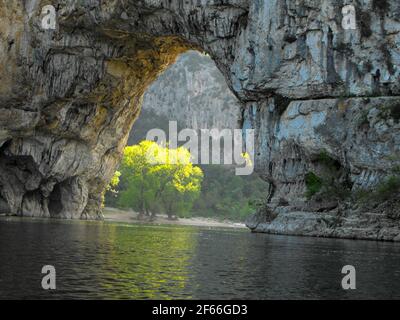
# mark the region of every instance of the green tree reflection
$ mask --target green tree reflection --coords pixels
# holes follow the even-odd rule
[[[197,233],[191,228],[176,227],[176,228],[157,226],[131,226],[109,225],[109,233],[107,237],[109,252],[104,258],[102,276],[114,280],[106,282],[101,286],[104,290],[107,298],[112,299],[168,299],[191,298],[191,291],[189,286],[189,269],[196,246],[197,240]],[[158,228],[157,232],[149,232],[149,228]]]

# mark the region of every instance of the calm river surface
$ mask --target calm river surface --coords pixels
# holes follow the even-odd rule
[[[244,230],[226,230],[189,227],[126,225],[113,223],[49,221],[10,218],[2,218],[0,222],[0,298],[89,299],[286,299],[311,299],[348,298],[367,299],[400,298],[400,244],[375,242],[278,236],[250,233]],[[54,265],[57,272],[57,290],[50,292],[41,289],[41,270],[44,265]],[[345,291],[341,289],[341,270],[344,265],[354,265],[357,270],[357,290]]]

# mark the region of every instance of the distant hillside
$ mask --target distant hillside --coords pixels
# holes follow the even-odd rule
[[[181,128],[191,128],[195,129],[208,128],[238,128],[238,118],[240,107],[239,103],[227,86],[225,80],[213,62],[209,57],[196,52],[190,51],[180,57],[174,65],[161,75],[157,81],[150,87],[144,98],[141,117],[135,124],[128,143],[133,144],[145,138],[147,131],[153,128],[168,129],[168,120],[176,120]]]

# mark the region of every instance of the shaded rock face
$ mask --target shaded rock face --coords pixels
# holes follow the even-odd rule
[[[334,185],[343,185],[350,190],[371,187],[393,174],[392,170],[400,164],[397,106],[400,93],[400,3],[396,0],[375,1],[299,0],[156,1],[55,0],[50,2],[57,10],[58,22],[56,31],[41,30],[41,8],[50,1],[28,0],[0,1],[0,211],[14,214],[57,217],[101,218],[100,204],[104,187],[110,179],[119,160],[131,127],[140,110],[141,100],[146,89],[167,66],[173,63],[180,53],[193,49],[207,52],[224,75],[228,85],[242,103],[242,127],[256,129],[256,169],[270,184],[268,208],[274,212],[266,217],[259,213],[251,225],[254,231],[298,233],[305,229],[303,214],[297,214],[298,228],[293,228],[293,223],[280,223],[278,228],[270,228],[272,222],[291,212],[308,212],[316,216],[318,212],[338,210],[338,205],[332,200],[313,201],[305,198],[307,174],[328,175]],[[348,4],[355,4],[357,16],[357,30],[342,29],[342,7]],[[322,224],[316,220],[315,234],[323,234],[341,224],[341,213],[331,213],[339,222],[332,224]],[[336,168],[332,174],[321,159],[321,154]],[[384,216],[373,221],[386,221]]]
[[[191,128],[195,130],[209,128],[216,128],[220,130],[228,128],[234,129],[239,127],[239,116],[241,108],[240,102],[228,88],[224,77],[219,71],[212,60],[207,56],[194,51],[188,51],[177,59],[176,63],[161,75],[158,78],[149,88],[146,93],[143,101],[142,110],[151,112],[157,115],[164,116],[172,121],[176,121],[185,128]]]

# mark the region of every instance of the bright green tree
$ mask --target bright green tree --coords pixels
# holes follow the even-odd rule
[[[120,191],[118,195],[118,203],[120,207],[133,209],[143,215],[148,215],[158,213],[166,213],[171,219],[174,215],[181,216],[188,215],[194,202],[200,196],[201,186],[203,175],[202,170],[192,164],[190,152],[184,148],[173,149],[160,146],[156,143],[151,141],[144,141],[139,144],[125,148],[124,155],[120,168]]]

